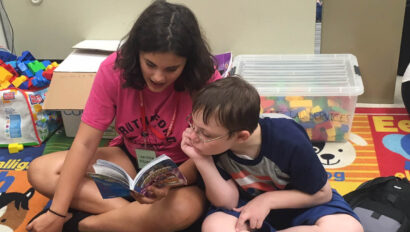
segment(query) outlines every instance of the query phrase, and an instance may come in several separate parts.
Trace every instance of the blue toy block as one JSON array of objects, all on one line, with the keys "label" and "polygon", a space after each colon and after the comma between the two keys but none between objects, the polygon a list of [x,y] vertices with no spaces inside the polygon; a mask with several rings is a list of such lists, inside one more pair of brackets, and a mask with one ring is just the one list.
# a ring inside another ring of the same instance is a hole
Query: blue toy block
[{"label": "blue toy block", "polygon": [[21,56],[17,58],[17,62],[31,61],[36,60],[32,54],[28,51],[23,51]]},{"label": "blue toy block", "polygon": [[21,73],[24,72],[27,68],[25,64],[21,62],[17,62],[16,65],[17,69],[19,70],[17,71]]},{"label": "blue toy block", "polygon": [[34,75],[28,68],[24,62],[18,62],[17,60],[17,69],[18,69],[20,74],[29,77],[35,76]]},{"label": "blue toy block", "polygon": [[342,124],[340,130],[341,131],[345,133],[349,131],[349,126],[345,124]]},{"label": "blue toy block", "polygon": [[328,121],[330,118],[330,117],[329,113],[324,111],[319,111],[321,112],[317,112],[313,114],[313,118],[318,118],[324,121]]},{"label": "blue toy block", "polygon": [[32,81],[32,85],[36,87],[42,87],[40,82],[42,82],[37,78],[33,78]]},{"label": "blue toy block", "polygon": [[7,62],[12,61],[17,59],[17,56],[13,54],[6,51],[0,51],[0,59],[4,61],[5,62]]},{"label": "blue toy block", "polygon": [[27,90],[29,86],[27,85],[29,85],[29,81],[28,80],[24,82],[19,86],[19,89],[23,89]]},{"label": "blue toy block", "polygon": [[42,75],[44,71],[43,70],[39,70],[39,71],[35,73],[34,77],[37,78],[43,78],[43,75]]},{"label": "blue toy block", "polygon": [[32,80],[32,82],[33,86],[40,87],[44,87],[49,85],[50,81],[44,77],[42,76],[42,72],[38,71],[40,72],[37,72],[35,77]]},{"label": "blue toy block", "polygon": [[304,109],[305,111],[305,107],[301,107],[297,108],[293,110],[291,110],[289,115],[287,116],[290,116],[292,118],[296,118],[299,112],[303,111]]},{"label": "blue toy block", "polygon": [[47,66],[51,65],[51,61],[47,60],[43,60],[42,63],[46,68]]},{"label": "blue toy block", "polygon": [[299,124],[300,124],[305,128],[314,128],[316,124],[313,122],[299,122]]},{"label": "blue toy block", "polygon": [[32,77],[33,75],[33,73],[28,69],[27,69],[21,74],[27,76],[28,77]]},{"label": "blue toy block", "polygon": [[9,61],[5,63],[7,64],[11,65],[15,70],[17,67],[17,61],[13,60],[15,61]]}]

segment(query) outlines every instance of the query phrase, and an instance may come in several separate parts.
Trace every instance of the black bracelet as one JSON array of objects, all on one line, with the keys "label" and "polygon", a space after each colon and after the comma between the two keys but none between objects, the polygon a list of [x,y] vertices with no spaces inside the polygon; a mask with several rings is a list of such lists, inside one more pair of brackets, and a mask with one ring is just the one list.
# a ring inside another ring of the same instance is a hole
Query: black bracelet
[{"label": "black bracelet", "polygon": [[50,207],[48,210],[48,211],[60,217],[64,218],[67,216],[58,213],[52,210],[51,209]]}]

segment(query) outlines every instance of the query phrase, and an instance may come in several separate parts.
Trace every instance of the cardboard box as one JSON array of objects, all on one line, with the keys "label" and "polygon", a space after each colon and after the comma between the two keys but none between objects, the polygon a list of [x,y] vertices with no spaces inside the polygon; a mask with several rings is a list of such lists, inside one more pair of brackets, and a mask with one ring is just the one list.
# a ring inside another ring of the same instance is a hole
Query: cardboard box
[{"label": "cardboard box", "polygon": [[[75,137],[76,134],[81,120],[82,110],[61,110],[61,113],[65,131],[66,136],[69,137]],[[115,129],[115,126],[114,121],[107,129],[103,134],[103,138],[105,138],[110,139],[115,137],[118,135]]]},{"label": "cardboard box", "polygon": [[240,75],[249,82],[255,86],[261,96],[261,110],[262,116],[272,113],[282,113],[288,115],[304,127],[312,141],[345,141],[349,135],[358,95],[362,94],[364,89],[356,57],[350,54],[302,54],[300,55],[239,55],[234,58],[233,67],[235,73]]},{"label": "cardboard box", "polygon": [[[85,40],[73,46],[74,50],[54,71],[53,77],[50,84],[43,107],[43,109],[54,110],[60,110],[62,113],[64,127],[67,136],[72,137],[76,135],[80,121],[81,115],[87,100],[96,73],[101,63],[106,57],[117,49],[120,41],[112,40]],[[103,135],[104,138],[112,138],[116,136],[114,128],[112,124]]]}]

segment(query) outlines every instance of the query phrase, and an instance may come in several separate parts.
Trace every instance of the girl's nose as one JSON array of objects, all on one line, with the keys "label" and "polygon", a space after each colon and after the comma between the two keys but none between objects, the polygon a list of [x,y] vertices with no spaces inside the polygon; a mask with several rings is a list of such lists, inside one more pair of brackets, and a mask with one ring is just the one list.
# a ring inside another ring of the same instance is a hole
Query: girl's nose
[{"label": "girl's nose", "polygon": [[165,76],[162,71],[158,70],[157,70],[151,78],[151,82],[152,81],[158,84],[164,83],[166,79]]}]

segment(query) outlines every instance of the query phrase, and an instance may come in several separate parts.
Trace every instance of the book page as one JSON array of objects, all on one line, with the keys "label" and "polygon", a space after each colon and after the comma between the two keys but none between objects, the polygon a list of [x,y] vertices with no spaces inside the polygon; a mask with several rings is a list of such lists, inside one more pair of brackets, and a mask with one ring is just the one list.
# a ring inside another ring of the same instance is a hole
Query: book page
[{"label": "book page", "polygon": [[162,185],[183,185],[187,183],[186,179],[179,170],[177,166],[169,157],[165,155],[161,155],[152,162],[148,164],[138,173],[133,185],[135,191],[142,193],[140,194],[145,194],[146,188],[151,185],[155,184]]},{"label": "book page", "polygon": [[138,172],[136,177],[134,178],[136,179],[140,178],[139,176],[148,171],[152,167],[156,165],[164,160],[168,159],[171,160],[172,163],[174,163],[173,166],[177,166],[176,165],[169,157],[165,155],[160,155],[162,156],[159,156],[148,163]]},{"label": "book page", "polygon": [[95,182],[100,192],[103,199],[128,196],[130,193],[130,189],[128,184],[111,177],[98,174],[94,173],[88,173],[88,174]]},{"label": "book page", "polygon": [[133,182],[132,178],[130,177],[122,167],[111,162],[104,160],[98,159],[96,163],[93,166],[95,173],[102,175],[108,176],[129,184]]}]

